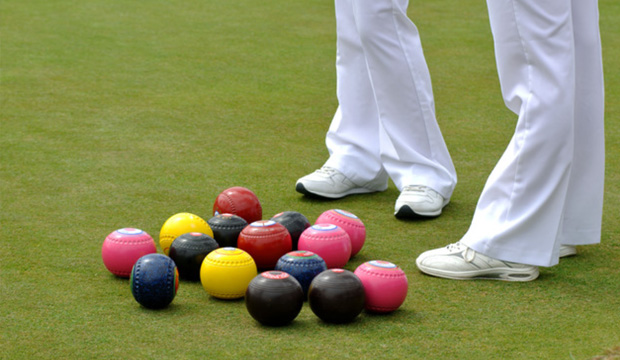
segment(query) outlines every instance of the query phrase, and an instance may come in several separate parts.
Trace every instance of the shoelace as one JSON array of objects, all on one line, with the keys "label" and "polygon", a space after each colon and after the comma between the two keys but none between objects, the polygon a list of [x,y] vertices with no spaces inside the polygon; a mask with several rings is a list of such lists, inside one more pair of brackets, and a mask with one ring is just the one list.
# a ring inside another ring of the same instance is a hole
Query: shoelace
[{"label": "shoelace", "polygon": [[425,187],[420,185],[408,185],[403,188],[402,191],[415,192],[424,193],[425,191]]},{"label": "shoelace", "polygon": [[325,166],[324,166],[317,170],[316,170],[317,172],[322,173],[329,175],[333,174],[337,172],[337,170],[333,168]]},{"label": "shoelace", "polygon": [[[476,252],[472,250],[468,247],[464,245],[459,242],[455,243],[447,246],[447,250],[451,252],[461,252],[462,250],[462,256],[465,261],[469,263],[471,263],[475,258]],[[463,247],[465,248],[464,251],[463,251]]]}]

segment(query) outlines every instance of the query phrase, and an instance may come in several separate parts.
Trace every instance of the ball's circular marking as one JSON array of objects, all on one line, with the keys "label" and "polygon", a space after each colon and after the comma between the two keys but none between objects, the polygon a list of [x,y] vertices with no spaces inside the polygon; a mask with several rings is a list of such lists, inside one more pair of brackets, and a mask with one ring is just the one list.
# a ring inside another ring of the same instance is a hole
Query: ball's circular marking
[{"label": "ball's circular marking", "polygon": [[332,224],[316,224],[311,226],[314,230],[321,231],[331,231],[337,228],[337,226]]},{"label": "ball's circular marking", "polygon": [[281,271],[268,271],[260,274],[262,276],[269,279],[284,279],[290,276],[288,273]]},{"label": "ball's circular marking", "polygon": [[129,235],[135,235],[142,234],[143,232],[142,230],[134,228],[125,228],[117,230],[120,234]]},{"label": "ball's circular marking", "polygon": [[293,251],[288,253],[289,256],[293,257],[308,258],[312,257],[316,257],[318,256],[314,253],[310,251],[304,250],[296,250],[298,251]]},{"label": "ball's circular marking", "polygon": [[346,217],[353,218],[351,219],[359,220],[359,218],[354,214],[348,211],[339,209],[334,209],[335,212]]},{"label": "ball's circular marking", "polygon": [[267,227],[272,226],[277,223],[276,222],[272,220],[261,220],[250,223],[250,226],[257,227]]},{"label": "ball's circular marking", "polygon": [[369,264],[370,265],[381,268],[390,269],[394,269],[398,266],[390,262],[381,260],[373,260],[368,262]]}]

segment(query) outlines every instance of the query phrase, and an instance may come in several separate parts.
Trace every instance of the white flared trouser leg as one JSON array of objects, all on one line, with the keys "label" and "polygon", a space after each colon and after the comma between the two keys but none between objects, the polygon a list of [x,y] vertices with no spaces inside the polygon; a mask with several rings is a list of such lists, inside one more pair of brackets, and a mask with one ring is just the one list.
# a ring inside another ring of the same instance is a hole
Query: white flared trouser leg
[{"label": "white flared trouser leg", "polygon": [[551,266],[558,263],[560,244],[592,244],[600,241],[604,178],[603,87],[601,50],[598,23],[598,8],[595,1],[569,0],[530,1],[526,0],[487,0],[502,92],[506,105],[519,116],[515,132],[506,150],[489,177],[478,202],[472,223],[462,242],[479,252],[503,260],[542,266]]},{"label": "white flared trouser leg", "polygon": [[351,0],[335,0],[335,7],[337,30],[337,55],[336,62],[338,107],[326,136],[326,143],[330,156],[325,165],[337,168],[356,184],[362,185],[373,180],[377,177],[383,177],[387,184],[387,175],[380,160],[380,144],[378,136],[380,129],[378,113],[367,68],[366,61],[353,15]]},{"label": "white flared trouser leg", "polygon": [[446,198],[450,197],[456,183],[456,173],[435,116],[434,103],[430,76],[417,29],[406,14],[408,3],[403,0],[336,0],[337,38],[338,55],[337,64],[338,99],[340,105],[328,132],[326,142],[331,155],[327,164],[340,169],[358,184],[371,179],[384,169],[399,189],[407,185],[426,185],[436,190]]}]

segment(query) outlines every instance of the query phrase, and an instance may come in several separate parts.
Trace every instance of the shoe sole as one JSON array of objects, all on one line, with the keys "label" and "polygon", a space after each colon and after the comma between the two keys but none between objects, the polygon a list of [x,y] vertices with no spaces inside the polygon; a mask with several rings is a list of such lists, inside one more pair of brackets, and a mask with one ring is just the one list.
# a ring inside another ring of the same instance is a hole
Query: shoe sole
[{"label": "shoe sole", "polygon": [[577,252],[576,247],[572,247],[562,246],[560,249],[560,253],[559,257],[562,258],[569,257],[577,255]]},{"label": "shoe sole", "polygon": [[310,191],[301,183],[297,183],[295,188],[297,192],[307,196],[323,198],[332,199],[339,199],[345,197],[349,195],[360,194],[364,194],[377,192],[382,190],[371,190],[363,188],[358,188],[352,189],[346,192],[337,194],[325,193],[318,192],[314,191]]},{"label": "shoe sole", "polygon": [[410,206],[406,205],[401,206],[395,213],[395,217],[400,218],[434,218],[439,216],[442,214],[443,208],[450,202],[446,202],[442,207],[442,208],[436,211],[430,212],[422,212],[418,211],[418,212],[414,211]]},{"label": "shoe sole", "polygon": [[539,274],[538,268],[530,269],[504,268],[498,268],[461,272],[443,271],[432,268],[427,268],[417,263],[418,268],[423,272],[429,275],[444,278],[456,280],[496,280],[516,282],[525,282],[534,280],[538,278]]}]

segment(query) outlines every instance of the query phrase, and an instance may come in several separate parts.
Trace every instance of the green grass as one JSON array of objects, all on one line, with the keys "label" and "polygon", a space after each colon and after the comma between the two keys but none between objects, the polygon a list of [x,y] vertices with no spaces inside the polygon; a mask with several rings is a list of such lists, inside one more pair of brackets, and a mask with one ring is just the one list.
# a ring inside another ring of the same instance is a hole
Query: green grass
[{"label": "green grass", "polygon": [[[483,1],[416,1],[409,13],[419,27],[433,80],[439,121],[460,176],[452,203],[438,220],[401,222],[391,215],[398,192],[393,185],[384,193],[325,202],[300,197],[293,189],[294,180],[320,166],[327,156],[323,138],[335,109],[335,25],[332,1],[214,1],[6,0],[0,4],[0,245],[3,251],[0,260],[0,359],[56,358],[280,358],[293,355],[301,358],[470,359],[590,359],[620,345],[620,161],[617,155],[620,141],[616,115],[620,110],[620,4],[615,0],[600,0],[607,97],[607,179],[602,245],[579,248],[579,256],[563,260],[559,266],[542,270],[540,280],[525,284],[450,281],[422,276],[413,261],[420,252],[455,241],[467,230],[480,189],[512,134],[516,117],[505,109],[499,91],[486,9]],[[351,211],[364,220],[369,235],[363,251],[346,266],[352,270],[366,260],[383,259],[397,263],[406,271],[410,284],[408,298],[400,310],[386,317],[364,313],[352,324],[341,326],[322,324],[306,305],[291,327],[262,328],[247,314],[243,301],[222,301],[209,297],[199,283],[182,282],[172,306],[159,312],[141,308],[131,296],[127,280],[115,278],[104,268],[99,251],[105,235],[121,227],[139,227],[157,239],[161,225],[171,214],[187,211],[209,218],[214,197],[227,186],[247,186],[260,196],[266,218],[286,209],[302,212],[312,221],[324,210],[337,207]]]}]

